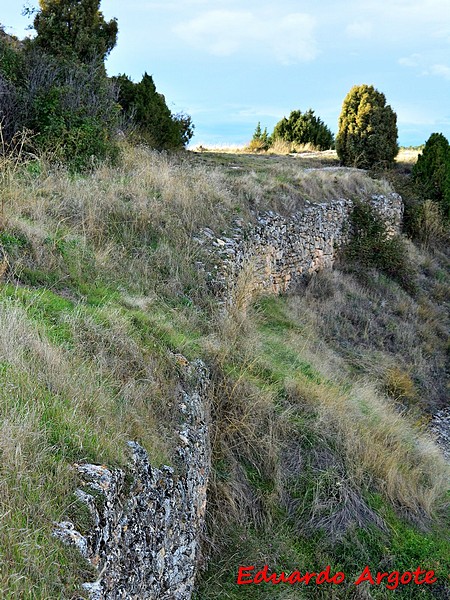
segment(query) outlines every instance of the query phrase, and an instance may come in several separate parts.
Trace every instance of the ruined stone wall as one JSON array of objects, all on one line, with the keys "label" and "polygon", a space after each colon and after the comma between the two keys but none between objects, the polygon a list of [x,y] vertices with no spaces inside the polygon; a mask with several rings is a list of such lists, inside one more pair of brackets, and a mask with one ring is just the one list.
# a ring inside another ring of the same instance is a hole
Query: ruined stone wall
[{"label": "ruined stone wall", "polygon": [[[255,215],[256,223],[246,224],[238,220],[228,237],[218,236],[210,229],[204,229],[197,239],[209,252],[215,263],[211,272],[211,276],[220,293],[231,296],[236,292],[235,288],[240,282],[250,296],[259,290],[277,293],[286,291],[292,280],[301,275],[310,273],[333,265],[337,250],[346,240],[346,227],[353,204],[352,200],[340,199],[324,203],[306,203],[302,211],[287,217],[272,211],[262,212]],[[403,212],[402,198],[397,194],[372,196],[370,203],[378,211],[384,220],[390,233],[394,233],[400,230]]]},{"label": "ruined stone wall", "polygon": [[85,558],[93,565],[98,575],[96,581],[84,583],[84,587],[92,600],[187,600],[191,598],[199,555],[199,537],[203,528],[206,506],[206,494],[210,463],[207,417],[208,374],[201,360],[190,365],[180,356],[178,361],[184,365],[184,383],[178,398],[178,407],[185,422],[179,434],[179,444],[177,451],[180,465],[175,469],[167,466],[160,469],[151,467],[147,453],[137,442],[129,442],[131,464],[127,474],[121,469],[109,469],[105,466],[82,464],[75,466],[81,477],[84,490],[77,490],[77,497],[88,508],[92,521],[92,526],[87,534],[82,535],[69,520],[58,524],[53,534],[66,543],[76,545]]},{"label": "ruined stone wall", "polygon": [[[199,539],[203,527],[206,508],[206,495],[210,463],[207,408],[208,374],[200,360],[191,364],[179,356],[179,362],[184,365],[183,385],[179,395],[179,409],[185,422],[179,434],[178,468],[152,468],[146,451],[137,442],[129,442],[131,461],[128,471],[87,464],[75,465],[84,485],[77,492],[78,499],[87,507],[92,520],[92,527],[85,535],[77,531],[75,525],[69,521],[57,524],[54,534],[66,543],[74,544],[97,571],[97,580],[83,584],[92,600],[189,600],[192,594],[199,554]],[[218,237],[212,230],[204,229],[198,239],[213,262],[211,278],[219,293],[235,300],[240,279],[247,278],[243,287],[248,298],[260,289],[276,293],[285,291],[296,277],[333,265],[336,250],[346,239],[346,225],[352,206],[352,201],[343,199],[320,204],[307,203],[302,211],[289,217],[271,211],[257,214],[252,225],[237,221],[229,237]],[[399,231],[403,209],[401,198],[396,194],[372,197],[371,202],[384,218],[390,232]]]}]

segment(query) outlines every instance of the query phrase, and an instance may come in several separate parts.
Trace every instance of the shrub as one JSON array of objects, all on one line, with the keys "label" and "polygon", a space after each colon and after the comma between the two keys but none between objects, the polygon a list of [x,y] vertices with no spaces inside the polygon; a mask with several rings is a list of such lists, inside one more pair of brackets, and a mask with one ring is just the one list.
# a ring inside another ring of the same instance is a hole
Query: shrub
[{"label": "shrub", "polygon": [[258,123],[248,148],[251,151],[256,151],[254,152],[263,151],[267,151],[270,145],[268,133],[266,128],[262,132],[260,122]]},{"label": "shrub", "polygon": [[448,232],[445,226],[443,214],[441,207],[438,202],[428,199],[414,207],[409,229],[416,239],[425,247],[429,248],[438,247],[441,243],[445,242],[448,237]]},{"label": "shrub", "polygon": [[17,39],[6,34],[0,26],[0,117],[2,141],[3,144],[9,145],[14,136],[17,131],[17,113],[20,99],[19,98],[18,86],[22,83],[24,76],[24,62],[23,55],[20,44]]},{"label": "shrub", "polygon": [[115,157],[118,151],[114,140],[118,111],[113,88],[106,75],[104,60],[117,43],[117,20],[106,21],[100,9],[100,0],[40,0],[40,9],[36,14],[33,23],[37,36],[26,44],[28,48],[26,55],[28,69],[25,88],[24,101],[29,108],[26,112],[26,125],[36,133],[35,141],[38,149],[51,152],[55,158],[78,170],[92,165],[92,157],[102,159]]},{"label": "shrub", "polygon": [[23,56],[21,49],[21,44],[18,39],[5,33],[2,27],[0,25],[0,72],[5,79],[13,83],[19,83],[23,78],[24,65]]},{"label": "shrub", "polygon": [[387,168],[391,167],[398,152],[396,114],[386,102],[386,97],[372,86],[360,85],[352,88],[344,100],[339,120],[338,134],[336,140],[336,148],[338,156],[343,165],[361,168]]},{"label": "shrub", "polygon": [[157,92],[152,76],[145,73],[139,83],[134,83],[127,75],[123,74],[112,79],[119,86],[119,102],[122,112],[122,116],[139,141],[143,141],[158,149],[175,149],[185,146],[193,136],[193,126],[190,116],[182,113],[173,116],[165,101],[165,97]]},{"label": "shrub", "polygon": [[415,291],[414,274],[408,259],[406,246],[402,239],[399,235],[390,236],[381,217],[373,207],[360,201],[355,201],[349,220],[350,227],[348,243],[343,250],[344,259],[351,265],[355,265],[365,268],[373,268],[377,269],[397,282],[408,291]]},{"label": "shrub", "polygon": [[299,110],[292,111],[288,119],[284,118],[279,121],[275,126],[272,136],[272,140],[280,139],[299,144],[311,144],[319,150],[325,150],[334,147],[334,137],[331,131],[323,122],[320,118],[315,116],[313,110],[309,109],[307,112],[303,113]]},{"label": "shrub", "polygon": [[[118,154],[115,139],[118,111],[115,89],[107,77],[103,61],[96,57],[89,61],[81,61],[73,54],[69,57],[57,56],[57,52],[47,52],[42,49],[45,45],[39,42],[40,32],[35,39],[21,42],[5,34],[0,34],[0,114],[3,148],[10,148],[15,137],[27,129],[34,135],[27,135],[27,142],[24,148],[28,151],[44,151],[60,162],[68,164],[71,169],[83,169],[92,165],[92,156],[100,159],[113,158]],[[61,11],[65,10],[67,2],[62,4]]]},{"label": "shrub", "polygon": [[95,61],[89,64],[75,63],[61,63],[57,60],[38,51],[34,51],[28,58],[28,70],[26,83],[22,91],[23,105],[23,125],[35,133],[34,144],[37,149],[51,154],[54,159],[67,164],[71,169],[82,170],[92,165],[92,156],[99,160],[116,158],[118,152],[115,136],[118,112],[115,89],[108,80],[103,65]]},{"label": "shrub", "polygon": [[397,366],[395,366],[388,369],[385,375],[385,390],[388,395],[392,397],[395,401],[409,404],[413,402],[417,399],[417,392],[413,381],[408,372]]},{"label": "shrub", "polygon": [[413,168],[413,179],[419,186],[422,194],[425,199],[435,200],[441,205],[444,215],[448,219],[450,216],[450,146],[448,141],[445,136],[439,133],[433,133],[427,141],[423,150]]}]

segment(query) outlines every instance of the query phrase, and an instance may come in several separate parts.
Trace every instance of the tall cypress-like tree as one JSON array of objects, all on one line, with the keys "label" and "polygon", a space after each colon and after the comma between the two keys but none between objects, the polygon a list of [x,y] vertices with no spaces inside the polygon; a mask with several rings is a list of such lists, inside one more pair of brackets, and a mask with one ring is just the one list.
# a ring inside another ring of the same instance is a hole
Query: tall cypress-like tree
[{"label": "tall cypress-like tree", "polygon": [[352,87],[344,100],[339,120],[339,127],[336,142],[337,153],[343,165],[362,168],[391,167],[398,152],[396,114],[390,106],[386,104],[385,95],[369,85],[361,85]]},{"label": "tall cypress-like tree", "polygon": [[116,44],[118,31],[117,19],[106,21],[100,9],[100,0],[40,0],[40,10],[36,15],[34,21],[34,27],[37,33],[35,40],[36,45],[47,53],[57,57],[86,63],[96,59],[103,61]]},{"label": "tall cypress-like tree", "polygon": [[439,202],[446,218],[450,220],[450,144],[444,135],[440,133],[433,133],[428,140],[413,169],[413,178],[421,187],[422,194],[425,198],[434,200]]}]

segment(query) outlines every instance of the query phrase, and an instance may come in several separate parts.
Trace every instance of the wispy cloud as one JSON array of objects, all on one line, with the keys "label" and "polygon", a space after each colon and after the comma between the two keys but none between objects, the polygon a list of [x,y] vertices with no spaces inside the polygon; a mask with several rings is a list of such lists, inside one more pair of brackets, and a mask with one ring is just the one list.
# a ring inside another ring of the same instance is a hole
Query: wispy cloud
[{"label": "wispy cloud", "polygon": [[174,31],[180,38],[193,47],[205,50],[211,54],[218,56],[230,56],[237,53],[250,54],[255,52],[272,55],[281,64],[290,64],[314,60],[318,53],[317,44],[315,37],[315,19],[310,15],[303,13],[296,13],[284,14],[273,11],[267,11],[257,14],[251,11],[212,10],[204,13],[190,20],[175,25]]},{"label": "wispy cloud", "polygon": [[371,36],[373,27],[371,22],[362,20],[358,20],[351,23],[347,26],[345,31],[347,36],[350,38],[359,39],[365,39]]},{"label": "wispy cloud", "polygon": [[423,67],[424,63],[424,57],[420,54],[415,53],[407,57],[403,57],[398,60],[398,64],[402,66],[413,68]]},{"label": "wispy cloud", "polygon": [[432,61],[420,54],[413,54],[407,57],[403,57],[398,60],[398,64],[405,67],[413,68],[419,70],[422,76],[429,76],[431,75],[441,77],[450,80],[450,66],[442,63],[438,63],[430,64]]},{"label": "wispy cloud", "polygon": [[450,68],[448,65],[440,64],[436,64],[431,66],[430,70],[431,74],[438,76],[444,77],[446,79],[450,80]]}]

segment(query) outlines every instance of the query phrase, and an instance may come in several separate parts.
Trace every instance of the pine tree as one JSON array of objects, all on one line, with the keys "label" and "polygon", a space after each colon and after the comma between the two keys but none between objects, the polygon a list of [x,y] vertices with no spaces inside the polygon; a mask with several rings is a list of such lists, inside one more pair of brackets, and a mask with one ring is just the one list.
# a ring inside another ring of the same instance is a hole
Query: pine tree
[{"label": "pine tree", "polygon": [[261,140],[262,133],[261,128],[260,122],[259,121],[255,129],[252,140],[254,141],[258,141]]},{"label": "pine tree", "polygon": [[173,116],[167,105],[164,96],[157,92],[152,76],[145,73],[139,83],[135,83],[125,74],[112,79],[119,85],[119,103],[124,115],[138,128],[138,137],[152,146],[161,149],[179,148],[187,144],[193,134],[193,126],[190,116],[183,114]]}]

